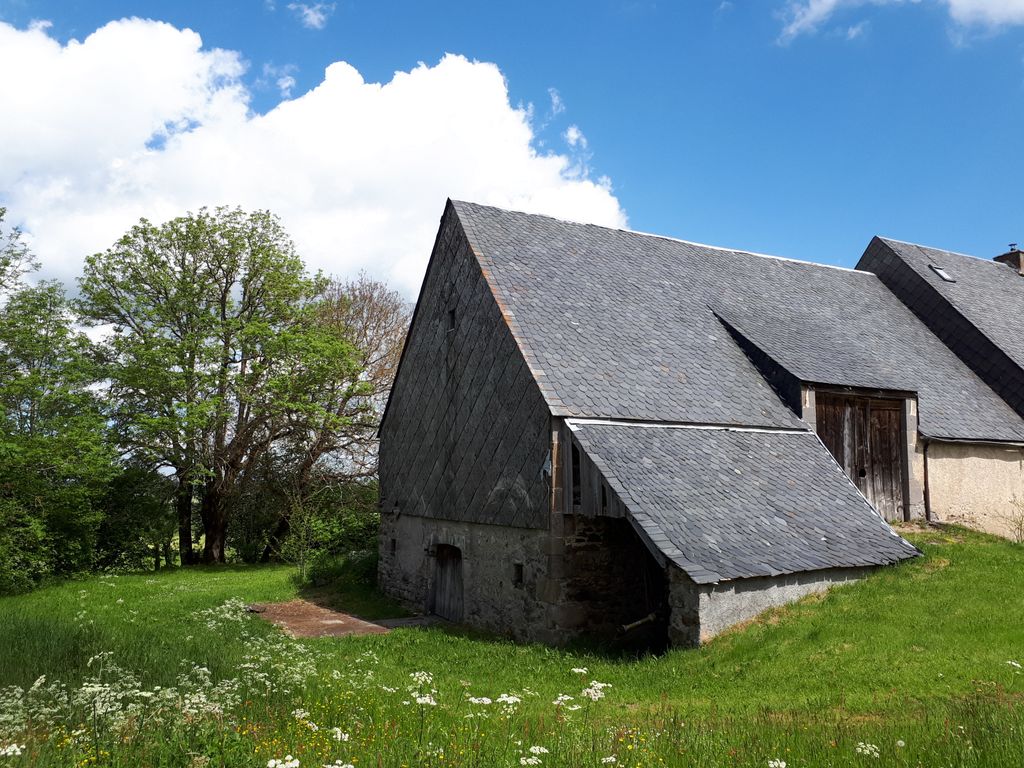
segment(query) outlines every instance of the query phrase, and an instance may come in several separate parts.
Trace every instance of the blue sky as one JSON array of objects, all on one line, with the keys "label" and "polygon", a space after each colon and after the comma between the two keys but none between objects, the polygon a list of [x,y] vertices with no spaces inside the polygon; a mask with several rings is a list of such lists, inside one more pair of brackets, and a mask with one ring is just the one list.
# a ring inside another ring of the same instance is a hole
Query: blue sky
[{"label": "blue sky", "polygon": [[[1024,236],[1019,182],[1024,162],[1024,3],[1020,0],[943,0],[859,2],[855,0],[661,2],[602,0],[584,3],[394,3],[341,0],[332,4],[270,2],[45,2],[0,0],[0,22],[25,35],[34,19],[51,22],[35,31],[61,45],[82,40],[114,20],[138,16],[199,33],[202,51],[223,49],[235,55],[239,70],[217,77],[235,82],[253,115],[267,115],[322,84],[327,65],[346,61],[368,83],[389,83],[397,72],[436,67],[446,53],[496,65],[507,85],[508,107],[526,110],[533,152],[565,158],[561,182],[514,180],[504,197],[464,169],[446,192],[444,164],[424,169],[416,232],[393,249],[365,243],[397,228],[395,223],[345,242],[345,249],[366,254],[312,260],[338,273],[374,266],[408,290],[417,283],[445,197],[469,191],[490,200],[605,223],[624,215],[631,229],[851,267],[874,233],[989,256]],[[24,193],[39,178],[55,178],[44,157],[0,181],[0,200],[32,233],[56,274],[73,273],[75,241],[70,233],[49,242],[42,206],[50,197]],[[417,125],[490,101],[479,92],[423,86],[443,105],[387,113],[409,129],[386,138],[390,148],[416,144]],[[313,223],[299,214],[283,216],[301,246],[329,235],[332,214],[345,227],[343,195]],[[84,249],[97,248],[127,227],[135,210],[123,205],[123,216],[96,223],[97,212],[83,212]],[[162,172],[150,169],[144,185],[160,215],[180,202],[203,205],[203,187],[161,195]],[[146,152],[155,153],[211,116],[182,107],[190,124],[150,138]],[[352,184],[373,187],[374,210],[387,219],[390,193],[366,171]],[[153,163],[128,142],[102,157],[105,164]],[[66,190],[98,172],[86,167],[64,179],[60,204],[74,215],[77,203]],[[317,136],[323,154],[368,152],[351,136],[335,147],[328,136]],[[601,187],[586,190],[596,203],[556,201],[581,179]],[[359,123],[361,99],[339,106],[335,119]],[[394,209],[409,210],[408,190],[395,191]],[[92,107],[110,109],[111,94],[98,93]],[[230,189],[214,187],[209,203],[223,202]],[[70,119],[89,123],[88,102]],[[290,143],[314,141],[303,134],[282,133]],[[296,160],[293,180],[304,180],[305,168]],[[277,190],[267,203],[290,204]],[[388,157],[386,148],[374,147],[370,156]],[[503,152],[501,143],[478,151]],[[497,188],[503,172],[491,169]]]}]

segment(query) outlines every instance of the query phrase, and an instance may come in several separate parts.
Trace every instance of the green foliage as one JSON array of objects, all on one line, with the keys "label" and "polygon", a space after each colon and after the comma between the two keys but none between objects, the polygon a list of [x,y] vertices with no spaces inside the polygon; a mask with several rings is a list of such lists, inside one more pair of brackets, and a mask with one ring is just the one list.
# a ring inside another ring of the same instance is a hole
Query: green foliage
[{"label": "green foliage", "polygon": [[97,502],[107,481],[115,471],[116,456],[106,436],[106,421],[94,385],[99,375],[87,337],[72,328],[72,318],[60,284],[43,282],[31,287],[17,287],[0,311],[0,499],[9,532],[0,535],[0,563],[0,585],[5,589],[25,588],[47,573],[68,575],[91,567],[97,531],[102,515]]},{"label": "green foliage", "polygon": [[[88,258],[81,286],[80,312],[92,322],[111,324],[114,330],[105,343],[114,413],[122,445],[141,461],[173,469],[182,488],[189,484],[199,488],[208,562],[224,561],[226,527],[246,477],[278,441],[306,429],[309,423],[339,425],[342,419],[322,406],[319,389],[359,378],[354,347],[341,331],[316,321],[317,302],[328,283],[321,276],[310,276],[277,218],[268,212],[220,208],[179,217],[158,227],[143,219],[111,248]],[[181,534],[182,546],[191,547],[187,533]],[[188,520],[180,520],[182,532],[189,531]]]},{"label": "green foliage", "polygon": [[[781,611],[696,650],[680,650],[638,660],[507,642],[437,627],[364,637],[291,640],[243,609],[244,603],[289,600],[297,596],[289,567],[222,568],[213,576],[199,569],[85,580],[0,600],[0,728],[0,744],[26,745],[10,765],[262,765],[291,753],[303,766],[324,764],[455,766],[521,765],[520,758],[537,755],[545,766],[597,765],[613,755],[617,766],[731,766],[761,768],[778,759],[792,766],[1019,766],[1024,676],[1012,663],[1024,663],[1019,627],[1024,580],[1024,552],[1019,545],[956,529],[913,536],[926,557]],[[10,731],[23,712],[9,702],[36,701],[37,729]],[[57,680],[69,685],[69,704],[45,708]],[[611,684],[595,702],[582,694],[592,679]],[[145,716],[119,719],[118,713],[134,702]],[[502,693],[522,699],[507,711],[497,702]],[[105,706],[97,717],[89,704],[99,695]],[[416,702],[412,692],[429,695],[434,704]],[[357,563],[345,579],[362,582]],[[28,690],[42,673],[48,676],[30,696]],[[2,686],[21,686],[20,697]],[[553,705],[561,693],[574,699]]]},{"label": "green foliage", "polygon": [[162,558],[169,550],[176,523],[172,503],[175,486],[171,479],[145,466],[129,465],[111,480],[102,499],[104,516],[98,534],[95,567],[104,570],[140,570],[155,564],[158,568]]}]

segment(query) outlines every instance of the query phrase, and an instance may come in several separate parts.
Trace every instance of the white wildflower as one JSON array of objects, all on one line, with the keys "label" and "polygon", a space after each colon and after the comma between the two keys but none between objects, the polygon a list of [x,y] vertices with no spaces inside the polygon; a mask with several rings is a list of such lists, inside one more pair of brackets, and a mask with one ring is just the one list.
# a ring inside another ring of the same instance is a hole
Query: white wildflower
[{"label": "white wildflower", "polygon": [[0,748],[0,757],[16,757],[21,756],[26,747],[24,744],[20,745],[13,743]]},{"label": "white wildflower", "polygon": [[528,751],[536,755],[549,753],[548,749],[542,746],[531,746]]},{"label": "white wildflower", "polygon": [[1014,660],[1008,660],[1006,663],[1012,667],[1019,670],[1022,669],[1022,665],[1018,662]]},{"label": "white wildflower", "polygon": [[878,758],[880,757],[880,750],[878,746],[874,744],[862,742],[858,742],[855,751],[859,754],[867,757]]},{"label": "white wildflower", "polygon": [[540,765],[542,762],[540,758],[535,756],[525,756],[520,758],[520,764],[524,766],[533,765]]},{"label": "white wildflower", "polygon": [[332,737],[335,741],[342,742],[348,742],[350,737],[348,733],[343,732],[341,728],[336,727],[331,729]]},{"label": "white wildflower", "polygon": [[902,748],[906,746],[906,742],[901,739],[896,741],[896,745],[898,748]]},{"label": "white wildflower", "polygon": [[784,760],[778,759],[772,759],[767,762],[768,768],[786,768],[787,764]]},{"label": "white wildflower", "polygon": [[296,758],[294,758],[290,755],[286,755],[284,759],[272,759],[267,762],[267,768],[299,768],[301,762]]},{"label": "white wildflower", "polygon": [[438,704],[431,694],[423,694],[415,697],[416,703],[422,706],[435,706]]},{"label": "white wildflower", "polygon": [[487,697],[469,697],[468,701],[472,704],[481,705],[489,705],[493,703],[491,699]]},{"label": "white wildflower", "polygon": [[581,692],[581,695],[595,702],[599,700],[605,696],[604,688],[611,687],[610,684],[592,681],[589,687],[585,689]]},{"label": "white wildflower", "polygon": [[559,694],[556,698],[552,703],[555,707],[560,707],[564,705],[568,702],[573,701],[573,697],[569,695],[565,694]]},{"label": "white wildflower", "polygon": [[511,705],[515,705],[521,703],[521,698],[512,694],[502,694],[498,697],[497,701],[502,704]]},{"label": "white wildflower", "polygon": [[432,674],[424,671],[418,671],[416,672],[410,673],[410,676],[417,685],[422,686],[432,685],[433,679]]},{"label": "white wildflower", "polygon": [[615,764],[617,761],[617,757],[613,756],[607,756],[602,758],[600,762],[603,764]]},{"label": "white wildflower", "polygon": [[309,720],[310,714],[307,710],[301,709],[297,709],[292,711],[292,715],[295,719],[300,720]]},{"label": "white wildflower", "polygon": [[570,671],[575,674],[585,675],[589,672],[588,668],[582,667],[577,667],[570,670]]}]

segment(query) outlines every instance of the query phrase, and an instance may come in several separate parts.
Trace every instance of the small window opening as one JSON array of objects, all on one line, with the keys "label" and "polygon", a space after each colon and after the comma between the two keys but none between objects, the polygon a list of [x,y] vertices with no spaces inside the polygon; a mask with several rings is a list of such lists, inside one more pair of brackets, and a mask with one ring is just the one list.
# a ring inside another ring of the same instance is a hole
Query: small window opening
[{"label": "small window opening", "polygon": [[397,542],[395,538],[391,538],[390,541],[390,550],[391,554],[395,554],[397,549]]},{"label": "small window opening", "polygon": [[580,462],[580,455],[577,447],[573,444],[571,457],[572,469],[572,478],[571,482],[572,494],[572,504],[578,507],[581,503],[581,482],[580,475],[581,471]]},{"label": "small window opening", "polygon": [[456,313],[454,308],[448,311],[447,324],[447,331],[452,333],[455,329],[456,321]]},{"label": "small window opening", "polygon": [[929,267],[943,280],[947,282],[954,283],[957,281],[940,266],[933,264],[929,264]]},{"label": "small window opening", "polygon": [[522,563],[515,563],[513,566],[513,586],[519,587],[523,585],[524,579],[524,567]]}]

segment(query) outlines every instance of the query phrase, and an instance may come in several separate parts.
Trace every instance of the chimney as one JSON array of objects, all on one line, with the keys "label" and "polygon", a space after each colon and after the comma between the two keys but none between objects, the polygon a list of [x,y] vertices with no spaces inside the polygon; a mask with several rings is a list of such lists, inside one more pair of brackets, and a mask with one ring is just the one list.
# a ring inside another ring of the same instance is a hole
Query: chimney
[{"label": "chimney", "polygon": [[994,260],[1001,263],[1006,264],[1014,268],[1020,275],[1024,276],[1024,264],[1022,264],[1022,253],[1018,248],[1016,243],[1010,243],[1008,251],[993,258]]}]

